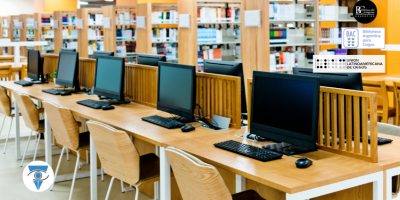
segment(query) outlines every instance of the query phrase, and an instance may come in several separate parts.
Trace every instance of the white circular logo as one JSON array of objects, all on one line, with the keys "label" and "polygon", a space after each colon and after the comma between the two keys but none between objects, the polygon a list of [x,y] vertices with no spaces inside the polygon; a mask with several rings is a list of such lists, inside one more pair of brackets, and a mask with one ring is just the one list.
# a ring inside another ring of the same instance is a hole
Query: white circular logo
[{"label": "white circular logo", "polygon": [[54,173],[52,168],[46,162],[40,161],[36,161],[29,163],[25,168],[23,172],[23,180],[26,187],[32,191],[37,192],[42,192],[48,189],[52,184],[54,180]]}]

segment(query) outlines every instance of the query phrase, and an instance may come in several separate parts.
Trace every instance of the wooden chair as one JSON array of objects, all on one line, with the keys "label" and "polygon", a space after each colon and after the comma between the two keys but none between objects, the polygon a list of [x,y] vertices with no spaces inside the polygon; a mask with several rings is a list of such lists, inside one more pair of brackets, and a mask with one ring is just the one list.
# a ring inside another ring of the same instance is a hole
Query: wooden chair
[{"label": "wooden chair", "polygon": [[38,145],[40,138],[40,133],[42,133],[45,131],[44,126],[44,120],[40,120],[39,118],[39,114],[44,114],[44,108],[38,109],[34,103],[30,98],[28,95],[19,93],[18,91],[14,91],[11,93],[13,93],[15,100],[19,108],[21,114],[24,120],[26,126],[32,130],[30,135],[29,136],[28,140],[23,156],[20,166],[22,167],[32,134],[34,131],[36,134],[36,144],[35,151],[33,159],[33,161],[35,161]]},{"label": "wooden chair", "polygon": [[11,71],[12,65],[6,65],[4,66],[0,66],[0,80],[6,80],[4,81],[11,80]]},{"label": "wooden chair", "polygon": [[253,190],[250,190],[231,195],[217,169],[213,166],[203,162],[197,158],[181,150],[169,146],[166,150],[167,155],[169,159],[180,191],[183,199],[198,200],[264,200],[258,193]]},{"label": "wooden chair", "polygon": [[396,109],[392,107],[389,107],[389,102],[386,84],[385,85],[385,81],[367,80],[363,80],[363,85],[364,91],[369,91],[376,92],[378,97],[378,99],[382,99],[383,103],[383,105],[378,105],[377,112],[379,118],[382,118],[382,123],[388,123],[388,118],[397,116],[396,115]]},{"label": "wooden chair", "polygon": [[400,126],[400,83],[399,81],[395,81],[393,82],[394,90],[395,102],[394,102],[396,105],[396,115],[394,124],[398,126]]},{"label": "wooden chair", "polygon": [[7,92],[4,88],[0,87],[0,113],[4,115],[5,115],[0,130],[0,135],[1,135],[3,128],[4,123],[6,118],[9,117],[11,118],[11,121],[8,135],[7,136],[3,152],[3,154],[5,154],[7,146],[8,141],[12,127],[12,123],[15,116],[15,109],[11,107],[11,102],[10,98],[7,94]]},{"label": "wooden chair", "polygon": [[136,187],[136,192],[135,199],[138,199],[140,185],[147,182],[154,182],[159,180],[160,172],[159,164],[160,162],[158,156],[152,153],[140,156],[134,145],[126,132],[118,130],[99,122],[89,121],[87,124],[98,153],[101,162],[105,172],[112,177],[106,197],[108,200],[114,179],[116,178]]}]

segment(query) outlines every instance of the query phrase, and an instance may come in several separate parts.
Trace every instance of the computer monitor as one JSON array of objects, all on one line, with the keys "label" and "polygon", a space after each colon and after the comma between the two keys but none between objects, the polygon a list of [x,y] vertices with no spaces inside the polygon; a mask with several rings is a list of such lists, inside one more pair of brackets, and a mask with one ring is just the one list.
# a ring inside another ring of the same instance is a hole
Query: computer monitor
[{"label": "computer monitor", "polygon": [[76,52],[76,49],[68,48],[61,48],[60,52]]},{"label": "computer monitor", "polygon": [[314,73],[312,68],[304,68],[296,67],[294,68],[293,69],[293,74],[308,76],[312,76],[319,77],[320,79],[320,86],[339,88],[354,90],[363,91],[362,77],[362,73]]},{"label": "computer monitor", "polygon": [[96,59],[99,57],[103,57],[108,56],[114,57],[114,52],[108,51],[94,51],[93,54],[93,58]]},{"label": "computer monitor", "polygon": [[195,90],[196,88],[196,81],[195,66],[178,64],[169,63],[163,62],[159,62],[158,76],[157,109],[163,111],[183,117],[189,120],[194,121],[194,114],[196,94]]},{"label": "computer monitor", "polygon": [[27,70],[28,78],[32,79],[33,81],[37,81],[41,80],[42,82],[46,81],[44,80],[43,71],[43,59],[40,55],[40,51],[36,50],[28,50],[28,63]]},{"label": "computer monitor", "polygon": [[164,62],[166,62],[166,56],[162,55],[143,54],[142,54],[137,54],[137,64],[153,66],[159,66],[158,63],[159,61]]},{"label": "computer monitor", "polygon": [[104,96],[108,98],[118,100],[114,102],[110,101],[111,104],[125,103],[124,98],[124,89],[125,67],[125,59],[121,57],[113,57],[107,56],[109,57],[98,57],[96,61],[95,79],[93,93],[100,96]]},{"label": "computer monitor", "polygon": [[241,78],[241,113],[247,113],[246,93],[245,91],[244,76],[242,63],[228,61],[208,60],[204,60],[203,62],[204,72],[209,73],[219,74],[232,76],[236,76]]},{"label": "computer monitor", "polygon": [[59,56],[57,72],[56,81],[57,79],[57,84],[60,85],[67,87],[74,87],[75,91],[76,91],[80,90],[79,79],[78,80],[79,68],[79,54],[76,52],[72,52],[62,51],[64,52],[60,52]]},{"label": "computer monitor", "polygon": [[255,71],[253,73],[250,125],[250,133],[287,144],[288,151],[293,151],[297,154],[293,145],[303,149],[302,152],[312,151],[317,149],[316,145],[318,124],[319,98],[320,85],[318,77],[311,77],[287,74],[283,74]]}]

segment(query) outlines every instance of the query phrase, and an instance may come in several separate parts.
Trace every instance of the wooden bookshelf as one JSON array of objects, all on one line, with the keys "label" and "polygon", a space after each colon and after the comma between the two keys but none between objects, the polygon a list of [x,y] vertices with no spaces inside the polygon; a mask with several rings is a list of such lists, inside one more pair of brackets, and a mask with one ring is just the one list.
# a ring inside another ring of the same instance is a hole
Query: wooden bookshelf
[{"label": "wooden bookshelf", "polygon": [[137,16],[145,16],[146,25],[146,29],[137,29],[137,39],[138,37],[137,43],[137,47],[136,52],[138,53],[151,54],[152,52],[152,35],[151,14],[151,3],[142,3],[137,5],[138,9]]},{"label": "wooden bookshelf", "polygon": [[58,29],[54,29],[54,52],[55,54],[59,54],[60,50],[63,46],[64,42],[69,41],[77,41],[77,38],[64,38],[63,35],[63,30],[67,29],[68,30],[76,29],[76,24],[69,21],[68,23],[63,23],[63,17],[67,16],[68,18],[77,16],[77,12],[75,11],[55,11],[54,14],[54,20],[58,20]]},{"label": "wooden bookshelf", "polygon": [[[32,14],[21,14],[20,17],[20,22],[22,22],[21,33],[20,32],[21,38],[20,36],[20,41],[34,41],[34,37],[27,38],[28,36],[27,32],[34,29],[33,25],[35,24],[27,24],[28,20],[32,20],[34,17],[34,15]],[[25,46],[21,47],[21,56],[27,56],[27,48],[28,47]]]},{"label": "wooden bookshelf", "polygon": [[78,9],[77,14],[77,19],[83,19],[83,29],[78,29],[78,42],[79,40],[78,47],[79,57],[89,58],[89,54],[88,45],[93,43],[98,43],[99,41],[103,41],[103,38],[99,39],[89,38],[88,35],[88,30],[89,28],[98,29],[102,29],[103,25],[101,24],[89,24],[88,14],[103,14],[103,9],[101,8],[81,8],[83,9]]},{"label": "wooden bookshelf", "polygon": [[[10,37],[10,28],[11,16],[3,16],[5,17],[0,17],[1,22],[0,23],[0,38],[3,39],[9,39]],[[0,55],[3,55],[3,50],[9,47],[0,47]],[[3,27],[3,20],[7,20],[8,27],[7,25],[7,27]],[[3,31],[6,31],[7,33],[7,37],[3,37]],[[6,51],[9,52],[9,51],[10,50]],[[9,53],[8,55],[10,55]]]},{"label": "wooden bookshelf", "polygon": [[36,46],[35,49],[40,51],[42,53],[40,54],[48,53],[52,53],[54,52],[54,48],[52,48],[54,39],[54,34],[53,37],[45,37],[44,34],[46,30],[53,30],[53,25],[50,23],[42,23],[42,18],[49,18],[53,17],[53,13],[34,13],[34,21],[38,22],[37,23],[37,29],[34,30],[34,40],[37,41],[47,41],[50,43],[46,46]]},{"label": "wooden bookshelf", "polygon": [[[13,23],[15,21],[13,20],[18,20],[20,23],[20,16],[18,15],[11,15],[10,24],[9,35],[9,39],[10,37],[11,42],[19,41],[21,37],[14,37],[13,32],[14,34],[14,30],[21,32],[21,31],[21,27],[17,26]],[[8,55],[14,55],[14,51],[13,47],[8,47]],[[21,36],[21,34],[20,32],[20,36]]]}]

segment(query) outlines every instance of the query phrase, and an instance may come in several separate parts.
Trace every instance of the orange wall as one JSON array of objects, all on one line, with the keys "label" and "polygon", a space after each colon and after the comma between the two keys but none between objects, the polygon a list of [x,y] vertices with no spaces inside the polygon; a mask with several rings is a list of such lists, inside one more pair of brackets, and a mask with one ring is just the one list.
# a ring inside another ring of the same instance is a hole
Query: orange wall
[{"label": "orange wall", "polygon": [[63,11],[76,11],[77,9],[77,4],[78,0],[44,0],[45,2],[45,12]]},{"label": "orange wall", "polygon": [[44,5],[44,0],[35,0],[34,3],[35,9],[35,13],[41,13],[45,12]]}]

